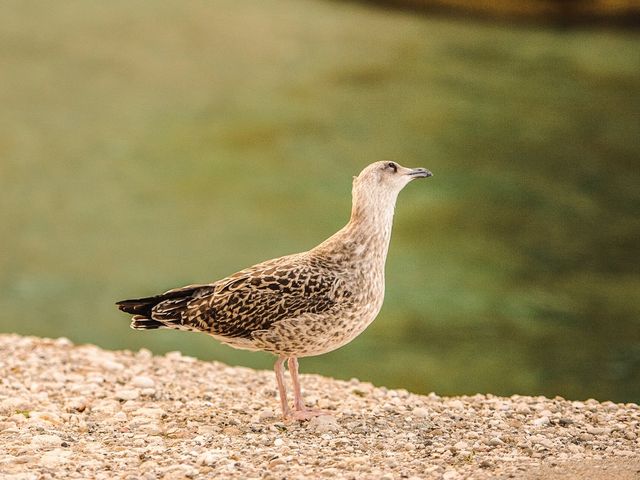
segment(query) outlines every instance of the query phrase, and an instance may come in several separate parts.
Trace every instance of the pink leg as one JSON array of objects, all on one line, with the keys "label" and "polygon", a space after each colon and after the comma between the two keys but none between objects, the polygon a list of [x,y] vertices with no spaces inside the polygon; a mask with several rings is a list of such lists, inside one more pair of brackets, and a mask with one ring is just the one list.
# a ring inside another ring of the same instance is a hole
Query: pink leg
[{"label": "pink leg", "polygon": [[288,357],[288,368],[291,376],[294,392],[294,406],[295,410],[300,411],[306,410],[303,399],[302,399],[300,383],[299,384],[298,369],[299,365],[296,357]]},{"label": "pink leg", "polygon": [[326,411],[308,409],[305,405],[302,397],[298,374],[298,361],[296,357],[288,357],[288,366],[292,381],[294,392],[294,410],[291,414],[291,417],[296,420],[308,420],[316,416],[325,415],[331,415]]},{"label": "pink leg", "polygon": [[287,396],[286,387],[284,381],[284,371],[283,364],[286,357],[280,357],[276,360],[274,368],[276,377],[280,400],[282,410],[283,418],[286,419],[290,416],[290,411],[287,400]]}]

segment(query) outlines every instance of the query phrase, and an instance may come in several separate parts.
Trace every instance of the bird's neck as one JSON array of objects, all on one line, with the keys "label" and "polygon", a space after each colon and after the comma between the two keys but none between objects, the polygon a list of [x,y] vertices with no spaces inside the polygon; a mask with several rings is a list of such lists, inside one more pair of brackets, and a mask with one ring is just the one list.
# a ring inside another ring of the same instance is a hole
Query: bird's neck
[{"label": "bird's neck", "polygon": [[351,216],[347,225],[327,240],[317,247],[318,251],[330,255],[339,261],[358,262],[370,262],[372,268],[379,268],[383,270],[388,250],[391,234],[395,204],[395,197],[389,199],[385,202],[369,202],[362,198],[354,196]]}]

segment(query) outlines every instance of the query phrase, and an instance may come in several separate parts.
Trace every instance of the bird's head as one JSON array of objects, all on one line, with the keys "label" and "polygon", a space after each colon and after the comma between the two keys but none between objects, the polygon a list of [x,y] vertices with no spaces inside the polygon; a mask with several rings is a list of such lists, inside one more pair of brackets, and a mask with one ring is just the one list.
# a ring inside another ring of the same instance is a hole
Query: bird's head
[{"label": "bird's head", "polygon": [[415,179],[431,177],[432,173],[424,168],[406,168],[393,161],[381,161],[370,164],[353,180],[353,194],[354,214],[381,213],[389,211],[393,213],[398,193],[410,182]]}]

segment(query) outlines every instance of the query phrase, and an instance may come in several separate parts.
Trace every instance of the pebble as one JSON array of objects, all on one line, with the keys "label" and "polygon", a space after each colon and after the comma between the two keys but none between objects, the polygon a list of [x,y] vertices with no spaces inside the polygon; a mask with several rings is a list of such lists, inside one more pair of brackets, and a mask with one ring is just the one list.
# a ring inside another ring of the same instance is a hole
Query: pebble
[{"label": "pebble", "polygon": [[309,428],[315,429],[316,432],[320,433],[335,432],[340,430],[340,426],[337,421],[335,417],[328,415],[320,415],[311,419],[309,423]]},{"label": "pebble", "polygon": [[610,429],[606,428],[588,427],[586,432],[592,435],[599,435],[608,434],[612,431]]},{"label": "pebble", "polygon": [[215,452],[204,452],[198,456],[196,460],[196,464],[199,465],[211,466],[216,464],[220,457],[220,454]]},{"label": "pebble", "polygon": [[270,469],[274,469],[274,468],[286,465],[286,461],[284,459],[280,458],[275,458],[269,462],[268,467]]},{"label": "pebble", "polygon": [[138,398],[139,396],[139,391],[134,389],[121,389],[116,391],[114,395],[116,399],[125,401],[130,400],[134,400]]},{"label": "pebble", "polygon": [[467,442],[461,441],[459,442],[458,442],[454,445],[454,449],[459,450],[468,450],[469,446]]},{"label": "pebble", "polygon": [[73,346],[73,343],[68,338],[64,337],[60,337],[55,340],[55,344],[59,347],[69,347]]},{"label": "pebble", "polygon": [[126,421],[127,421],[128,418],[125,412],[120,411],[113,416],[113,419],[119,422]]},{"label": "pebble", "polygon": [[412,409],[412,415],[418,418],[425,418],[429,417],[429,410],[425,408],[421,407],[417,407]]},{"label": "pebble", "polygon": [[136,376],[132,378],[130,383],[132,387],[147,389],[151,389],[155,387],[155,383],[153,379],[149,377],[145,376]]},{"label": "pebble", "polygon": [[50,412],[44,412],[32,411],[29,415],[29,420],[33,422],[34,421],[38,421],[50,423],[57,424],[61,423],[61,419],[56,413]]},{"label": "pebble", "polygon": [[264,408],[266,409],[262,409],[258,415],[258,417],[259,421],[264,422],[264,421],[272,419],[277,418],[277,416],[274,411],[275,410],[268,408]]},{"label": "pebble", "polygon": [[543,416],[533,420],[532,423],[534,426],[539,427],[548,425],[550,422],[549,417],[545,416]]},{"label": "pebble", "polygon": [[39,434],[41,435],[36,435],[31,438],[31,444],[38,448],[45,447],[60,446],[62,442],[61,438],[59,436],[51,434]]},{"label": "pebble", "polygon": [[242,431],[238,428],[234,426],[228,426],[223,429],[223,433],[226,435],[230,436],[234,436],[241,435]]},{"label": "pebble", "polygon": [[159,408],[155,408],[143,407],[132,411],[132,415],[137,416],[160,418],[165,415],[165,411]]},{"label": "pebble", "polygon": [[588,433],[580,433],[577,438],[582,441],[585,442],[589,442],[593,440],[593,435]]},{"label": "pebble", "polygon": [[124,370],[125,368],[123,364],[108,359],[104,359],[100,364],[100,366],[106,370],[111,372]]},{"label": "pebble", "polygon": [[45,453],[40,458],[40,463],[44,466],[51,468],[54,467],[58,467],[59,465],[67,463],[73,452],[64,449],[56,448],[56,449],[49,451]]},{"label": "pebble", "polygon": [[538,436],[535,440],[532,437],[532,441],[534,444],[542,446],[548,449],[552,449],[553,447],[553,443],[551,440],[546,438],[542,436]]}]

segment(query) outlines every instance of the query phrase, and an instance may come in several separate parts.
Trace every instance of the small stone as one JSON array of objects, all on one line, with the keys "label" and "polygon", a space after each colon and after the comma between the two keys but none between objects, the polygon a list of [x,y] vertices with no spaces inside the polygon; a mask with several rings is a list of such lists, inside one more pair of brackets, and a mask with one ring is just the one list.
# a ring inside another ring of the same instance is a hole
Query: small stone
[{"label": "small stone", "polygon": [[461,401],[456,399],[449,402],[448,401],[448,406],[456,410],[464,410],[464,403]]},{"label": "small stone", "polygon": [[148,388],[154,388],[155,384],[154,380],[152,378],[145,376],[136,376],[134,377],[133,377],[130,383],[134,387],[147,389]]},{"label": "small stone", "polygon": [[267,420],[276,418],[276,414],[273,410],[269,408],[264,408],[266,409],[261,410],[259,414],[258,415],[258,420],[262,422],[266,421]]},{"label": "small stone", "polygon": [[87,403],[85,399],[81,398],[74,398],[69,401],[66,406],[66,411],[70,413],[76,412],[77,413],[81,413],[85,411],[87,407]]},{"label": "small stone", "polygon": [[45,412],[31,411],[29,417],[31,421],[36,421],[47,422],[53,424],[61,424],[61,419],[57,414],[50,412]]},{"label": "small stone", "polygon": [[127,421],[128,417],[127,416],[124,412],[120,411],[113,416],[113,419],[119,422]]},{"label": "small stone", "polygon": [[458,478],[459,475],[457,471],[453,470],[446,470],[442,476],[442,479],[445,480],[452,480]]},{"label": "small stone", "polygon": [[112,372],[124,370],[124,365],[118,362],[111,360],[108,359],[104,359],[100,364],[105,370],[112,371]]},{"label": "small stone", "polygon": [[[15,422],[17,424],[22,424],[26,422],[29,414],[30,413],[26,412],[20,412],[22,413],[17,413],[9,417],[8,420]],[[25,413],[26,413],[26,417],[25,414]]]},{"label": "small stone", "polygon": [[15,422],[11,421],[6,421],[8,422],[0,422],[0,431],[12,431],[17,428],[17,424]]},{"label": "small stone", "polygon": [[459,441],[454,445],[454,449],[457,450],[467,450],[469,447],[468,443],[463,441]]},{"label": "small stone", "polygon": [[286,463],[284,459],[278,457],[274,459],[269,462],[268,467],[269,469],[273,469],[277,467],[286,465]]},{"label": "small stone", "polygon": [[161,425],[157,423],[152,421],[138,426],[137,430],[144,433],[148,435],[152,435],[154,436],[162,434],[162,429]]},{"label": "small stone", "polygon": [[284,441],[280,438],[276,438],[274,442],[274,446],[279,447],[283,445],[284,443]]},{"label": "small stone", "polygon": [[140,408],[135,410],[131,412],[133,416],[137,416],[148,417],[158,419],[165,415],[165,410],[158,408],[148,408]]},{"label": "small stone", "polygon": [[210,466],[215,465],[220,458],[220,454],[214,450],[210,452],[205,452],[198,456],[196,460],[196,465],[201,465]]},{"label": "small stone", "polygon": [[67,462],[69,457],[71,456],[72,452],[68,450],[59,449],[55,449],[45,453],[45,454],[40,457],[39,463],[44,466],[49,468],[56,467]]},{"label": "small stone", "polygon": [[134,389],[120,389],[122,390],[117,390],[114,395],[116,399],[125,401],[130,400],[134,400],[138,398],[139,396],[139,391]]},{"label": "small stone", "polygon": [[328,415],[322,415],[315,417],[313,417],[309,423],[309,427],[313,428],[316,432],[321,433],[334,432],[340,430],[340,426],[337,422],[336,418],[332,416]]},{"label": "small stone", "polygon": [[237,436],[242,434],[242,432],[238,427],[234,426],[228,426],[223,429],[223,433],[226,435],[231,436]]},{"label": "small stone", "polygon": [[429,417],[430,414],[428,409],[421,407],[415,407],[417,408],[413,408],[412,413],[413,416],[419,418],[425,418]]},{"label": "small stone", "polygon": [[51,434],[42,434],[33,436],[31,440],[31,444],[38,448],[60,446],[62,442],[61,438],[59,436]]},{"label": "small stone", "polygon": [[547,449],[551,450],[554,446],[552,441],[549,439],[542,437],[543,438],[539,438],[534,441],[534,444],[539,445]]},{"label": "small stone", "polygon": [[151,351],[150,350],[145,348],[141,348],[136,354],[136,357],[140,359],[147,360],[151,359],[153,355]]},{"label": "small stone", "polygon": [[584,451],[584,447],[577,445],[573,444],[569,444],[567,448],[572,453],[581,453]]},{"label": "small stone", "polygon": [[543,416],[533,420],[532,423],[534,426],[539,427],[547,425],[550,423],[549,417],[545,416]]}]

